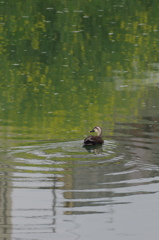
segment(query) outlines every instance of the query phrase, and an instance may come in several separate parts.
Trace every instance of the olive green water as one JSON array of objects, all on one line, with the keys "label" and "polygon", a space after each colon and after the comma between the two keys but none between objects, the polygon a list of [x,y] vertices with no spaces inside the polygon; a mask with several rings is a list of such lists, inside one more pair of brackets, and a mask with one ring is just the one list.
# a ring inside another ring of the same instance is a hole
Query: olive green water
[{"label": "olive green water", "polygon": [[[159,197],[159,149],[158,145],[159,131],[159,3],[155,1],[105,1],[101,0],[79,1],[31,1],[9,0],[0,2],[0,133],[0,239],[26,239],[33,240],[53,239],[60,240],[67,239],[71,240],[80,239],[88,240],[105,239],[146,239],[157,240],[159,233],[158,227],[159,215],[158,205]],[[96,124],[102,127],[104,143],[102,147],[87,149],[82,147],[84,139]]]}]

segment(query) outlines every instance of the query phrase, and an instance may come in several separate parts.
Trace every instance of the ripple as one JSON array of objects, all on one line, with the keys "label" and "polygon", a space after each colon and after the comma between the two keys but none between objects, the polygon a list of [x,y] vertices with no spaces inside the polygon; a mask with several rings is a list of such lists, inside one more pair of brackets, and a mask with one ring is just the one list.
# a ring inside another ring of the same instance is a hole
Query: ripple
[{"label": "ripple", "polygon": [[[111,158],[111,161],[117,161],[123,158],[121,157],[123,156],[114,156],[115,152],[111,151],[111,149],[113,145],[110,141],[105,143],[102,150],[102,148],[96,148],[90,149],[87,151],[86,149],[82,148],[82,141],[70,141],[72,142],[52,143],[47,143],[35,146],[27,146],[11,148],[8,152],[8,156],[14,158],[14,163],[19,165],[20,167],[24,164],[31,167],[42,165],[43,168],[46,168],[49,164],[49,166],[53,165],[57,167],[60,165],[64,167],[63,165],[67,165],[69,163],[67,162],[72,162],[74,166],[74,162],[75,162],[82,165],[90,163],[98,163],[100,164],[110,160]],[[98,159],[100,161],[95,162],[94,159]],[[71,167],[70,163],[68,167]]]},{"label": "ripple", "polygon": [[[158,192],[158,187],[159,179],[157,175],[159,170],[159,168],[156,164],[145,161],[134,149],[128,147],[128,142],[125,142],[113,140],[106,140],[102,148],[92,148],[86,149],[82,147],[82,141],[75,141],[52,143],[39,143],[29,146],[14,147],[9,149],[7,153],[8,157],[6,163],[8,166],[8,170],[12,173],[11,177],[14,189],[25,189],[38,191],[49,190],[53,191],[55,196],[61,194],[61,199],[58,199],[58,205],[62,206],[63,210],[66,214],[91,214],[105,212],[102,206],[118,204],[127,204],[132,201],[130,197],[134,195],[151,194]],[[93,209],[96,205],[97,209]],[[153,177],[151,176],[153,172]]]}]

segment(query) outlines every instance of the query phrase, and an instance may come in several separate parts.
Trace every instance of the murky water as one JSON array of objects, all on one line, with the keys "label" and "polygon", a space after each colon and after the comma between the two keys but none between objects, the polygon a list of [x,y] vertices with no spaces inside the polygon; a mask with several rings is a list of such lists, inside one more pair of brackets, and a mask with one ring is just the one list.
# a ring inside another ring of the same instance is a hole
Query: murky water
[{"label": "murky water", "polygon": [[[158,60],[159,42],[158,19],[159,5],[157,1],[136,1],[136,3],[120,1],[106,1],[103,5],[103,0],[95,1],[60,1],[42,0],[31,2],[27,0],[22,4],[20,0],[0,1],[1,14],[0,19],[1,44],[0,49],[0,196],[0,238],[4,240],[14,239],[39,240],[47,239],[66,240],[80,240],[112,239],[157,240],[159,233],[158,227],[159,217],[158,205],[159,199],[159,150],[158,146],[159,134],[159,101]],[[102,126],[104,142],[103,146],[83,148],[83,140],[95,125]]]}]

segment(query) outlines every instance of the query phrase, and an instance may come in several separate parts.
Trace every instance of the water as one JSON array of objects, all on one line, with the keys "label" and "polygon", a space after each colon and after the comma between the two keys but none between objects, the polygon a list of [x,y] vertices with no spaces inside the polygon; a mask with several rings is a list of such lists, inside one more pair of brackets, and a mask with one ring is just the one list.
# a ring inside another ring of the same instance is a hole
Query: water
[{"label": "water", "polygon": [[13,238],[18,239],[44,239],[44,237],[51,238],[53,233],[59,239],[79,239],[86,235],[86,239],[101,237],[101,238],[107,234],[111,240],[117,237],[120,239],[127,239],[143,237],[146,239],[150,238],[155,239],[158,229],[157,225],[158,219],[157,207],[158,203],[159,170],[158,157],[159,152],[158,147],[158,133],[156,130],[156,120],[149,120],[141,119],[138,124],[125,124],[121,125],[117,122],[115,133],[117,136],[106,140],[102,148],[86,149],[82,147],[83,140],[53,143],[47,142],[37,142],[33,145],[29,145],[9,148],[5,154],[2,166],[2,188],[5,193],[2,199],[7,202],[4,206],[3,218],[7,223],[4,227],[12,233]]},{"label": "water", "polygon": [[[148,3],[139,2],[131,3],[115,1],[94,1],[82,2],[36,1],[32,3],[28,0],[22,5],[20,1],[0,2],[1,15],[0,22],[1,41],[0,56],[0,175],[1,182],[0,187],[0,239],[14,239],[35,240],[56,238],[58,240],[67,239],[71,240],[80,239],[91,240],[107,238],[112,239],[152,239],[156,240],[158,236],[159,167],[158,158],[159,154],[158,145],[159,133],[158,120],[159,105],[158,56],[159,43],[158,24],[158,2]],[[102,147],[83,148],[83,140],[96,124],[102,127],[104,143]]]}]

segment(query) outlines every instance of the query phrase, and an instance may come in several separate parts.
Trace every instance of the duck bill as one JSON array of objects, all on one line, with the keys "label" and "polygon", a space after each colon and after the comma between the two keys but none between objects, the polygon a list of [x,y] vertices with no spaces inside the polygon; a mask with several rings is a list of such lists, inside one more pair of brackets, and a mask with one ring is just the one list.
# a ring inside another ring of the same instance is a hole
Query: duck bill
[{"label": "duck bill", "polygon": [[93,130],[89,131],[92,132],[96,132]]}]

